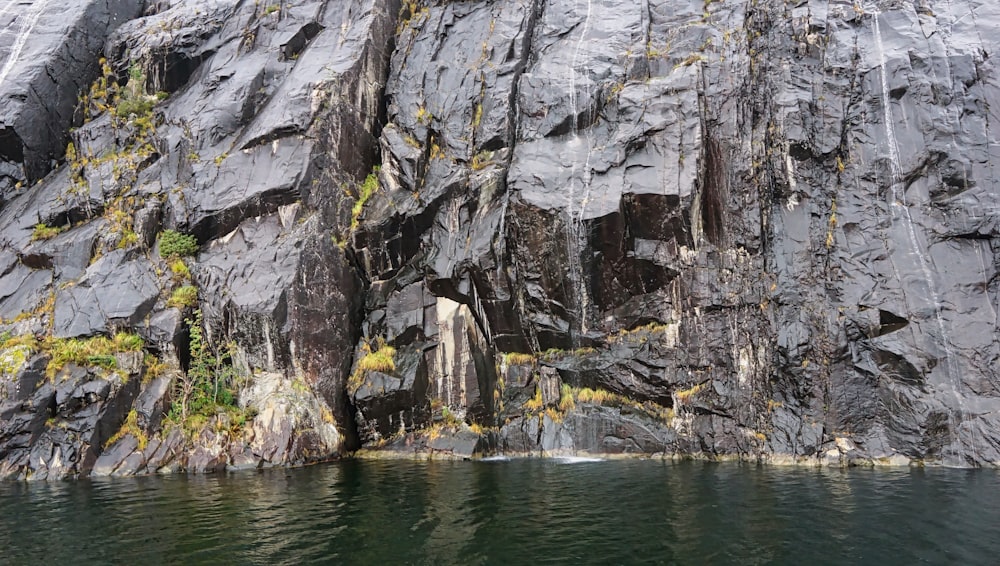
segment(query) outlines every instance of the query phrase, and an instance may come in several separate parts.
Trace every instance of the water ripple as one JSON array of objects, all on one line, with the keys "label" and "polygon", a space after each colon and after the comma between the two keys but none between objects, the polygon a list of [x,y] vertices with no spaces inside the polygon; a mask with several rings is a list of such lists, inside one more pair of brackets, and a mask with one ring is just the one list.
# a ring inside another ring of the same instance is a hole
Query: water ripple
[{"label": "water ripple", "polygon": [[990,471],[928,470],[815,470],[772,468],[732,464],[668,463],[651,461],[575,462],[536,459],[495,462],[344,462],[292,471],[247,472],[228,476],[180,476],[30,484],[0,484],[0,562],[15,564],[46,562],[85,563],[386,564],[568,564],[689,563],[734,564],[874,563],[890,564],[991,563],[1000,550],[1000,476]]}]

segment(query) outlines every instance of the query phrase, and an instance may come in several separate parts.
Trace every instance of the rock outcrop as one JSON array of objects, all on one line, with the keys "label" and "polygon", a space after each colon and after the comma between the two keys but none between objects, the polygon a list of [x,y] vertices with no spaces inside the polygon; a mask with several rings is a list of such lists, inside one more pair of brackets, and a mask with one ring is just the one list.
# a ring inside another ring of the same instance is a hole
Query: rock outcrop
[{"label": "rock outcrop", "polygon": [[[1000,96],[994,62],[1000,8],[964,0],[918,2],[629,0],[350,0],[101,2],[76,0],[68,7],[37,0],[24,9],[0,8],[0,243],[0,476],[21,478],[297,465],[364,450],[468,457],[484,452],[664,455],[841,465],[918,462],[972,467],[1000,464],[997,210],[990,108]],[[123,333],[142,341],[142,354],[98,351],[66,357],[75,344]]]}]

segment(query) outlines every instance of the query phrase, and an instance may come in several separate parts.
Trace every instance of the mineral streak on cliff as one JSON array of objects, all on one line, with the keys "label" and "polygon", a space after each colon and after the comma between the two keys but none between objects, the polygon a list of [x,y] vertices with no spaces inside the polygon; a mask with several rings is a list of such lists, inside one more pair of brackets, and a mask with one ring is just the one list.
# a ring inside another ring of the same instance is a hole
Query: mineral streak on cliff
[{"label": "mineral streak on cliff", "polygon": [[369,453],[467,456],[482,452],[676,455],[838,465],[928,463],[971,467],[1000,464],[1000,342],[997,335],[998,198],[993,169],[1000,151],[990,127],[992,101],[1000,97],[992,56],[1000,42],[1000,5],[978,1],[698,0],[278,0],[75,0],[68,2],[0,0],[0,477],[36,478],[304,464],[364,449]]}]

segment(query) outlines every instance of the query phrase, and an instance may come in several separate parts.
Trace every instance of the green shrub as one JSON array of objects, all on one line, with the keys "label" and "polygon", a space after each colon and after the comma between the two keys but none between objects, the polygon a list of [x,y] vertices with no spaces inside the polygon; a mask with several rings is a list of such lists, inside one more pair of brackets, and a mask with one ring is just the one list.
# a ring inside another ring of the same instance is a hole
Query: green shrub
[{"label": "green shrub", "polygon": [[193,235],[184,234],[173,230],[166,230],[161,233],[159,239],[159,250],[160,256],[166,259],[174,259],[187,256],[192,256],[197,253],[199,246],[196,239]]},{"label": "green shrub", "polygon": [[133,115],[140,118],[146,117],[151,113],[155,103],[155,99],[152,100],[143,96],[140,97],[123,99],[115,109],[115,115],[121,119],[127,119]]},{"label": "green shrub", "polygon": [[192,318],[185,320],[189,331],[189,363],[186,373],[176,380],[173,405],[167,417],[169,423],[183,427],[190,434],[196,433],[214,418],[218,419],[220,414],[226,414],[231,425],[230,434],[234,433],[245,424],[250,414],[238,406],[237,397],[239,378],[231,361],[231,346],[218,352],[205,340],[202,327],[203,321],[201,310],[194,310]]},{"label": "green shrub", "polygon": [[149,118],[157,101],[157,97],[147,95],[145,89],[146,78],[139,64],[133,63],[129,69],[129,81],[122,93],[122,97],[114,111],[116,116],[120,119],[127,119],[134,115],[136,118],[143,119]]}]

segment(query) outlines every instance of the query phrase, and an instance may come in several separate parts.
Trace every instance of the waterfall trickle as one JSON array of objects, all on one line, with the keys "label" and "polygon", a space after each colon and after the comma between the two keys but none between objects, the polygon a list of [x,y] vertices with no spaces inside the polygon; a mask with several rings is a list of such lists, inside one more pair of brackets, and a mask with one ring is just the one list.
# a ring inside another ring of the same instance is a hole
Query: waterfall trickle
[{"label": "waterfall trickle", "polygon": [[943,359],[946,382],[954,399],[955,407],[951,407],[948,414],[950,443],[941,456],[945,465],[959,465],[961,438],[957,435],[967,417],[962,396],[959,391],[959,375],[954,363],[945,322],[942,313],[942,305],[934,275],[925,251],[918,238],[907,200],[893,113],[887,68],[887,59],[880,23],[881,13],[877,10],[868,10],[872,17],[873,33],[880,74],[881,100],[890,167],[888,206],[891,227],[901,226],[904,231],[910,254],[916,258],[925,288],[925,293],[917,293],[923,300],[921,305],[915,305],[910,302],[918,300],[914,293],[905,293],[906,284],[897,271],[897,275],[904,290],[904,300],[911,315],[916,310],[932,310],[938,333],[937,340],[930,334],[925,334],[926,351],[930,354]]},{"label": "waterfall trickle", "polygon": [[[570,140],[568,144],[571,166],[566,213],[566,233],[569,276],[574,298],[577,302],[576,309],[580,333],[587,333],[587,313],[590,303],[583,263],[583,257],[589,245],[583,218],[585,213],[587,196],[590,182],[589,165],[592,143],[588,133],[581,139],[579,131],[579,107],[576,77],[580,51],[586,40],[592,14],[592,0],[586,0],[586,11],[580,33],[573,50],[570,66],[568,70],[570,106]],[[581,151],[585,152],[580,190],[584,191],[578,210],[574,215],[574,206],[577,200],[577,189],[578,159]],[[578,348],[578,336],[573,335],[573,346]]]},{"label": "waterfall trickle", "polygon": [[[4,83],[7,77],[18,61],[29,36],[37,24],[41,16],[44,12],[50,0],[42,0],[35,4],[22,16],[24,19],[21,23],[18,29],[17,35],[11,47],[10,52],[4,65],[0,70],[0,86]],[[0,12],[0,15],[16,3],[12,1]]]}]

